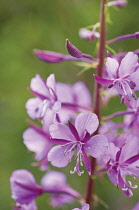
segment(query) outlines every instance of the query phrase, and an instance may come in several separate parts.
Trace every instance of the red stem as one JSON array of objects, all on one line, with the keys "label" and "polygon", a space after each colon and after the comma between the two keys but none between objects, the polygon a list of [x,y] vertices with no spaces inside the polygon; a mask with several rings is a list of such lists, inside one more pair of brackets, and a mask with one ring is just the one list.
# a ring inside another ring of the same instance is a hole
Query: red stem
[{"label": "red stem", "polygon": [[[104,59],[105,53],[105,49],[106,33],[105,16],[104,11],[105,13],[105,8],[106,0],[101,0],[100,17],[100,37],[99,41],[98,58],[99,62],[96,73],[98,75],[96,76],[102,77],[103,73]],[[96,164],[96,160],[95,158],[91,158],[92,172],[91,176],[88,177],[88,179],[86,195],[85,200],[86,198],[86,204],[87,202],[90,206],[90,210],[93,210],[93,204],[94,186],[94,179],[91,178],[91,177],[94,173]],[[95,81],[94,88],[94,98],[93,102],[95,103],[93,105],[94,109],[94,113],[98,116],[99,122],[101,119],[101,115],[100,98],[99,90],[101,86],[101,85],[96,82]],[[98,134],[98,129],[95,133],[95,135]]]}]

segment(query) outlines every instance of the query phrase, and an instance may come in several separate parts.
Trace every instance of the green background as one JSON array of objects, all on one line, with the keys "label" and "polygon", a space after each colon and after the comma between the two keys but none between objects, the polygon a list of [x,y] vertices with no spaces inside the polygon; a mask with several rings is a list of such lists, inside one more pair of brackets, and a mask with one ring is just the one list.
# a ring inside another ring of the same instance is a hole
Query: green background
[{"label": "green background", "polygon": [[[31,78],[36,74],[40,74],[45,80],[51,73],[55,73],[57,81],[68,83],[73,83],[79,80],[84,80],[91,92],[93,89],[93,76],[94,70],[87,71],[86,73],[78,77],[77,74],[80,69],[71,62],[67,62],[58,64],[49,64],[39,60],[33,55],[32,50],[35,48],[60,52],[66,54],[65,45],[65,39],[68,38],[77,47],[85,53],[96,55],[95,47],[96,43],[89,44],[88,41],[80,39],[77,33],[81,27],[94,24],[99,21],[99,5],[100,1],[96,0],[6,0],[0,0],[0,67],[1,71],[0,78],[0,105],[1,121],[0,132],[1,136],[0,143],[0,164],[1,168],[0,177],[0,210],[10,210],[14,202],[11,198],[9,179],[13,170],[24,168],[30,170],[34,175],[38,183],[45,172],[39,172],[38,168],[32,168],[31,164],[33,161],[33,154],[27,150],[22,141],[22,133],[28,127],[26,122],[29,118],[26,113],[25,104],[27,100],[31,95],[27,89],[29,86]],[[117,36],[139,31],[139,0],[129,0],[129,4],[126,8],[119,10],[112,8],[110,10],[110,14],[113,24],[109,25],[108,29],[107,38],[111,39]],[[134,197],[130,198],[126,198],[121,191],[111,184],[106,175],[96,180],[96,195],[98,196],[108,204],[111,210],[130,210],[139,199],[139,190],[134,190]],[[69,172],[73,166],[73,164],[61,170],[67,173],[68,183],[74,188],[84,194],[86,179],[86,173],[80,177],[76,175],[70,175]],[[125,40],[112,45],[114,50],[133,51],[139,47],[139,40]],[[110,104],[104,110],[104,114],[109,114],[117,110],[124,109],[124,105],[119,105],[119,98],[112,100]],[[48,196],[43,194],[37,201],[39,210],[49,210],[53,209],[48,204]],[[74,207],[81,207],[76,201],[74,204],[63,207],[62,210],[70,210]],[[94,210],[101,210],[105,209],[102,205],[98,204]]]}]

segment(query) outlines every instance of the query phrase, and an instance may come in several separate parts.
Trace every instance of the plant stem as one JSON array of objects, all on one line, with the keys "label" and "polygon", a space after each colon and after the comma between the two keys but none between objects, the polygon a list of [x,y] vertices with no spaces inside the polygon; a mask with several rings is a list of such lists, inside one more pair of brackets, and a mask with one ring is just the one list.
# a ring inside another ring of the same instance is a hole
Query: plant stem
[{"label": "plant stem", "polygon": [[117,112],[113,114],[106,116],[101,119],[104,121],[109,120],[116,117],[126,115],[132,114],[136,113],[132,110],[133,111],[125,110],[127,111],[123,111]]},{"label": "plant stem", "polygon": [[[98,58],[99,62],[96,73],[97,76],[102,77],[103,73],[104,60],[105,52],[105,47],[106,33],[105,16],[105,8],[106,0],[101,0],[100,17],[100,37],[99,41]],[[86,198],[86,204],[87,202],[90,206],[90,210],[93,210],[93,204],[94,186],[94,179],[92,179],[92,176],[94,173],[96,163],[96,159],[95,158],[91,158],[92,174],[88,178],[87,188],[86,195],[85,200]],[[93,102],[94,112],[98,117],[99,121],[101,120],[101,114],[100,97],[99,90],[101,86],[101,85],[96,82],[94,84],[94,98]],[[95,135],[98,134],[98,129],[95,133]]]}]

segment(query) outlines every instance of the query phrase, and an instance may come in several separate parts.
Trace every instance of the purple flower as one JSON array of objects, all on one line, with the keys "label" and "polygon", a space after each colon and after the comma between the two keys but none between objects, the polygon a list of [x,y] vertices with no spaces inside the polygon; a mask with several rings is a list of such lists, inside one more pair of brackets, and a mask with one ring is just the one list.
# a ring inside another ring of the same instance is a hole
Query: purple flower
[{"label": "purple flower", "polygon": [[77,208],[71,209],[74,210],[89,210],[90,208],[89,204],[85,203],[84,203],[81,208],[82,209]]},{"label": "purple flower", "polygon": [[139,32],[136,32],[135,34],[135,38],[138,39],[139,39]]},{"label": "purple flower", "polygon": [[[56,86],[56,90],[57,96],[59,101],[61,101],[61,109],[59,113],[59,117],[61,122],[66,122],[71,118],[75,118],[76,116],[76,112],[78,112],[84,110],[90,110],[91,104],[91,98],[90,93],[86,86],[83,82],[79,81],[72,85],[68,85],[63,83],[57,83]],[[84,100],[81,99],[85,98],[84,99]],[[80,94],[81,93],[83,94]]]},{"label": "purple flower", "polygon": [[[70,44],[69,54],[71,55],[66,55],[51,51],[40,50],[36,49],[34,50],[34,54],[37,55],[38,58],[46,62],[51,63],[57,63],[65,61],[81,61],[89,63],[93,63],[94,62],[93,59],[94,59],[91,55],[83,54],[75,47],[72,44],[71,46]],[[73,53],[77,51],[81,53],[80,55],[82,56],[80,56],[76,54]],[[70,50],[72,45],[74,49]]]},{"label": "purple flower", "polygon": [[48,191],[52,191],[51,192],[50,194],[51,198],[50,202],[51,206],[56,207],[60,207],[64,205],[62,204],[69,203],[73,202],[73,197],[79,198],[80,196],[81,195],[67,185],[66,182],[66,177],[63,173],[54,171],[50,171],[45,175],[44,176],[41,181],[42,187],[43,185],[44,190]]},{"label": "purple flower", "polygon": [[35,163],[34,165],[42,167],[41,168],[41,170],[45,170],[48,168],[47,164],[48,160],[47,156],[52,146],[52,142],[50,138],[49,129],[50,124],[54,122],[55,115],[51,109],[47,110],[47,119],[45,118],[43,122],[43,126],[42,129],[39,127],[31,123],[30,124],[31,128],[28,128],[23,134],[24,143],[29,150],[36,153],[35,158],[40,163]]},{"label": "purple flower", "polygon": [[127,183],[126,179],[126,175],[129,175],[135,177],[133,178],[139,177],[139,154],[138,156],[139,149],[139,145],[138,138],[135,136],[129,135],[131,136],[128,136],[126,141],[125,143],[120,149],[117,147],[112,143],[110,143],[109,147],[109,151],[110,159],[107,164],[108,174],[109,177],[111,181],[115,186],[119,186],[120,189],[124,192],[126,196],[130,197],[133,195],[131,189],[133,189],[137,188],[137,185],[133,186],[132,185],[132,184],[129,180]]},{"label": "purple flower", "polygon": [[63,173],[59,172],[52,171],[47,173],[42,179],[41,182],[42,187],[36,183],[36,182],[33,175],[28,171],[24,169],[20,169],[13,172],[11,177],[10,178],[11,189],[12,193],[12,197],[17,203],[13,210],[15,210],[19,209],[24,210],[35,210],[37,209],[36,204],[34,199],[44,193],[48,193],[51,197],[51,205],[54,206],[61,206],[65,203],[69,203],[72,202],[73,198],[74,197],[79,199],[81,196],[78,192],[73,189],[66,184],[66,177]]},{"label": "purple flower", "polygon": [[117,90],[113,87],[111,88],[107,88],[109,89],[102,88],[100,91],[101,96],[102,100],[102,102],[105,104],[103,105],[107,105],[109,101],[112,97],[114,97],[118,95]]},{"label": "purple flower", "polygon": [[79,32],[79,35],[81,38],[90,40],[90,43],[94,41],[95,38],[99,38],[100,37],[100,33],[99,33],[96,31],[100,24],[98,23],[96,23],[93,27],[92,31],[89,30],[84,28],[81,28]]},{"label": "purple flower", "polygon": [[112,1],[108,3],[107,2],[107,6],[116,6],[120,8],[125,7],[127,4],[127,0],[114,0],[116,1]]},{"label": "purple flower", "polygon": [[108,121],[106,122],[100,127],[99,132],[100,133],[105,135],[108,140],[108,142],[111,142],[115,144],[115,146],[119,147],[119,148],[123,145],[125,141],[125,137],[127,133],[125,135],[124,133],[120,133],[119,134],[119,130],[120,128],[122,132],[123,132],[124,126],[125,126],[124,123],[115,123],[111,121]]},{"label": "purple flower", "polygon": [[139,210],[139,201],[134,207],[132,210]]},{"label": "purple flower", "polygon": [[52,63],[58,63],[63,61],[64,59],[64,55],[62,54],[50,51],[46,51],[42,50],[34,49],[34,51],[33,51],[38,57],[39,58],[42,60]]},{"label": "purple flower", "polygon": [[83,58],[92,59],[93,60],[94,59],[91,55],[85,54],[84,54],[72,44],[70,43],[68,39],[66,41],[66,48],[69,54],[74,57],[79,59]]},{"label": "purple flower", "polygon": [[17,203],[22,204],[28,204],[32,202],[33,202],[34,199],[39,196],[43,193],[43,191],[42,187],[37,184],[32,174],[28,171],[24,169],[20,169],[13,172],[11,177],[10,178],[11,189],[12,193],[12,197]]},{"label": "purple flower", "polygon": [[87,29],[83,28],[81,28],[79,32],[79,36],[84,39],[90,40],[90,42],[93,42],[95,38],[99,38],[100,36],[101,35],[97,32],[93,30],[91,31]]},{"label": "purple flower", "polygon": [[133,91],[139,90],[139,71],[138,56],[133,53],[134,52],[129,52],[122,60],[120,64],[114,59],[109,57],[107,59],[106,66],[106,70],[108,75],[108,79],[97,77],[99,76],[94,76],[97,82],[102,85],[109,87],[109,88],[114,86],[115,87],[122,98],[122,100],[125,96],[129,101],[132,97],[135,98],[136,98],[135,94]]},{"label": "purple flower", "polygon": [[84,54],[73,45],[70,43],[68,39],[66,41],[66,48],[69,54],[74,57],[79,58],[81,58],[83,55]]},{"label": "purple flower", "polygon": [[124,101],[128,108],[129,107],[131,111],[132,109],[134,113],[139,113],[139,98],[136,100],[131,99],[130,101],[125,98],[125,100]]},{"label": "purple flower", "polygon": [[69,122],[69,127],[61,123],[57,123],[50,126],[50,133],[52,137],[52,141],[57,144],[59,145],[52,148],[48,154],[48,159],[51,163],[53,165],[57,167],[65,167],[70,161],[73,155],[75,150],[77,151],[76,160],[76,166],[74,167],[74,171],[71,171],[71,173],[75,173],[76,171],[80,176],[83,172],[80,171],[80,166],[82,166],[82,161],[83,161],[87,169],[89,174],[91,174],[91,166],[90,161],[87,155],[88,152],[92,157],[97,158],[101,157],[105,152],[108,144],[107,140],[105,136],[100,134],[99,134],[92,137],[90,136],[97,130],[99,122],[97,117],[95,114],[88,112],[83,112],[78,115],[75,121],[75,127],[73,124]]},{"label": "purple flower", "polygon": [[[109,143],[106,151],[104,155],[99,159],[98,158],[98,162],[104,169],[107,163],[111,158],[111,151],[113,148],[114,147],[110,146],[114,144],[115,147],[120,149],[125,143],[127,139],[127,134],[131,134],[124,123],[115,123],[111,121],[107,121],[100,127],[99,132],[100,133],[105,135]],[[120,128],[120,133],[119,131]]]},{"label": "purple flower", "polygon": [[130,114],[127,114],[124,118],[124,122],[128,129],[130,128],[131,131],[134,135],[139,136],[139,128],[138,130],[139,124],[139,98],[136,100],[131,99],[129,102],[127,99],[124,100],[125,104],[129,107],[127,111],[128,112],[130,112]]},{"label": "purple flower", "polygon": [[[58,113],[58,119],[63,122],[67,122],[67,120],[75,115],[75,112],[80,111],[84,109],[90,109],[91,103],[91,97],[89,92],[87,88],[83,82],[78,82],[73,85],[68,85],[61,83],[57,83],[55,82],[55,78],[53,74],[51,74],[48,78],[46,82],[38,75],[36,75],[36,77],[31,80],[31,91],[36,97],[37,98],[32,98],[27,101],[26,105],[27,111],[29,115],[32,119],[44,119],[49,117],[47,117],[48,111],[49,109],[53,111],[54,113]],[[82,97],[84,97],[84,101],[83,102]],[[62,104],[62,110],[61,107],[61,102]],[[82,92],[82,95],[79,93]]]},{"label": "purple flower", "polygon": [[51,74],[47,79],[46,83],[39,75],[35,75],[37,76],[31,80],[30,89],[31,87],[30,91],[36,96],[36,98],[32,98],[27,101],[26,106],[28,114],[32,119],[43,119],[48,109],[48,108],[54,111],[55,112],[59,112],[61,105],[60,101],[57,100],[56,91],[55,81],[55,77],[54,74]]},{"label": "purple flower", "polygon": [[14,206],[13,210],[37,210],[36,202],[34,201],[30,202],[32,203],[26,204],[18,204],[18,203]]}]

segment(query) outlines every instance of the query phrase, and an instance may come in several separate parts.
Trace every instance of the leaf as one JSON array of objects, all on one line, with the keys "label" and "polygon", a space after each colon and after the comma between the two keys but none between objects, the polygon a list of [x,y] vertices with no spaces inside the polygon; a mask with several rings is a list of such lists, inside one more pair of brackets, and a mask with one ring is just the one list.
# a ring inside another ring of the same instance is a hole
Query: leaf
[{"label": "leaf", "polygon": [[94,200],[100,204],[106,209],[110,209],[110,208],[106,202],[101,199],[96,195],[93,195]]},{"label": "leaf", "polygon": [[96,68],[98,66],[98,62],[95,62],[91,64],[89,64],[85,62],[77,62],[74,64],[81,67],[85,67],[76,75],[80,76],[81,75],[88,70],[92,68]]},{"label": "leaf", "polygon": [[86,72],[88,70],[92,68],[90,67],[84,67],[77,75],[79,76]]},{"label": "leaf", "polygon": [[106,22],[109,24],[112,24],[112,21],[110,15],[110,9],[107,5],[105,8],[105,9]]},{"label": "leaf", "polygon": [[115,50],[108,45],[106,45],[106,48],[114,54],[116,54]]}]

